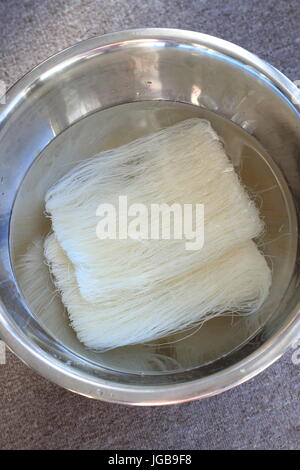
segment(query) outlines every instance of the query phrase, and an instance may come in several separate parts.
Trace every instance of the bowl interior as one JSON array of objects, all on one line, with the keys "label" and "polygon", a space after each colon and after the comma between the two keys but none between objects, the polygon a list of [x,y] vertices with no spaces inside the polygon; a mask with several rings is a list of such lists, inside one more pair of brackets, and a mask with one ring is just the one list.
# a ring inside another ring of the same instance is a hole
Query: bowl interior
[{"label": "bowl interior", "polygon": [[[296,109],[270,81],[251,67],[218,51],[196,44],[177,43],[173,40],[136,40],[99,47],[54,58],[52,66],[40,74],[28,89],[0,135],[2,173],[6,183],[4,196],[6,211],[8,256],[3,256],[5,270],[12,282],[1,295],[6,308],[15,321],[32,340],[51,355],[70,366],[93,375],[119,382],[157,384],[182,382],[212,374],[240,361],[267,341],[289,320],[292,308],[299,300],[296,292],[297,274],[297,208],[299,195],[298,158],[300,149],[299,116]],[[36,299],[30,297],[18,268],[18,259],[34,239],[49,232],[49,226],[44,216],[43,200],[47,188],[80,160],[89,157],[102,150],[119,145],[163,127],[193,116],[208,118],[224,141],[225,147],[244,183],[257,201],[266,223],[266,231],[260,242],[273,271],[273,283],[270,295],[260,312],[252,318],[221,318],[208,322],[191,336],[183,334],[148,345],[137,345],[101,353],[90,351],[82,346],[71,329],[59,298],[55,294],[40,252],[40,264],[45,300],[42,308],[36,306]]]},{"label": "bowl interior", "polygon": [[[239,347],[251,338],[266,322],[282,300],[294,268],[296,227],[292,225],[293,207],[289,192],[280,172],[263,148],[241,128],[214,112],[192,105],[166,101],[142,101],[115,106],[92,114],[69,127],[48,145],[30,167],[18,191],[11,220],[11,238],[12,256],[16,278],[27,304],[43,326],[64,346],[89,361],[124,372],[146,373],[161,372],[198,367],[216,361]],[[49,223],[44,214],[44,199],[46,190],[79,161],[92,156],[102,150],[120,145],[146,134],[160,129],[184,119],[196,116],[207,118],[222,137],[227,152],[230,156],[244,184],[258,204],[266,226],[264,235],[257,241],[264,251],[273,272],[273,282],[268,301],[254,316],[246,317],[225,316],[209,321],[200,328],[163,338],[151,344],[129,346],[101,353],[88,350],[77,339],[69,324],[68,317],[50,279],[47,267],[44,263],[42,249],[36,253],[35,269],[24,271],[18,267],[18,260],[36,238],[46,236],[50,229]],[[24,228],[24,220],[28,222]]]}]

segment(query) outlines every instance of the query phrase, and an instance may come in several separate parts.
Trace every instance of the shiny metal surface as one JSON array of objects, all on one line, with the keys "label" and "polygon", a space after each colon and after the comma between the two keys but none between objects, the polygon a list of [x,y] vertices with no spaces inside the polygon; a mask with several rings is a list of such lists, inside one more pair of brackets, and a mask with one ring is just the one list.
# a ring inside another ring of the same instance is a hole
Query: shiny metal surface
[{"label": "shiny metal surface", "polygon": [[64,387],[84,395],[109,401],[143,405],[174,403],[214,395],[241,383],[257,374],[281,356],[300,335],[298,275],[296,268],[283,304],[255,337],[238,351],[211,365],[187,371],[163,375],[143,376],[135,374],[124,374],[92,364],[74,355],[45,331],[30,312],[18,290],[10,258],[10,220],[14,201],[22,180],[37,156],[53,139],[79,120],[95,112],[118,104],[146,100],[169,100],[193,104],[217,112],[241,126],[254,136],[265,148],[281,169],[292,193],[295,206],[299,207],[300,108],[299,89],[274,68],[250,53],[234,45],[219,39],[193,32],[162,29],[147,29],[121,32],[84,41],[50,58],[20,80],[7,94],[6,104],[0,108],[0,149],[1,187],[0,220],[1,224],[0,285],[1,306],[0,317],[0,334],[17,355],[42,375]]}]

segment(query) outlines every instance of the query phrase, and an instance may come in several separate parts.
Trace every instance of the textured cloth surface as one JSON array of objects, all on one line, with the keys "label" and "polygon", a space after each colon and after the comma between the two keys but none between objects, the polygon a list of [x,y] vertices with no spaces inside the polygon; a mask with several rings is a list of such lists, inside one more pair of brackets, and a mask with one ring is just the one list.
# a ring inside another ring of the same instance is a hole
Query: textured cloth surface
[{"label": "textured cloth surface", "polygon": [[[292,352],[288,352],[285,356],[266,371],[242,386],[213,398],[172,407],[138,408],[107,404],[77,396],[50,383],[38,376],[9,352],[6,365],[0,365],[0,449],[300,449],[300,413],[299,388],[300,366],[294,365],[291,358]],[[80,40],[103,33],[137,27],[174,27],[201,31],[235,42],[266,59],[294,80],[300,79],[300,7],[299,0],[169,0],[66,0],[0,0],[0,79],[10,85],[31,68],[52,54]]]}]

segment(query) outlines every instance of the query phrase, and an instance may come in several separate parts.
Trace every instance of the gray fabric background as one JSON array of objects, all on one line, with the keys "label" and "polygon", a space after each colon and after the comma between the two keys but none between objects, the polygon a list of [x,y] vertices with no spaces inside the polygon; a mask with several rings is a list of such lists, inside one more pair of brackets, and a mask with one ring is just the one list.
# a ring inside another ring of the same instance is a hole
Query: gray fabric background
[{"label": "gray fabric background", "polygon": [[[133,408],[96,402],[70,393],[48,382],[31,371],[9,352],[7,355],[7,365],[0,365],[0,449],[225,449],[300,449],[299,365],[293,365],[290,352],[262,374],[236,389],[204,401],[163,408]],[[99,34],[135,27],[174,27],[195,30],[215,35],[234,42],[265,58],[294,80],[300,79],[300,4],[298,0],[128,0],[0,0],[0,78],[9,85],[42,60],[77,41]]]}]

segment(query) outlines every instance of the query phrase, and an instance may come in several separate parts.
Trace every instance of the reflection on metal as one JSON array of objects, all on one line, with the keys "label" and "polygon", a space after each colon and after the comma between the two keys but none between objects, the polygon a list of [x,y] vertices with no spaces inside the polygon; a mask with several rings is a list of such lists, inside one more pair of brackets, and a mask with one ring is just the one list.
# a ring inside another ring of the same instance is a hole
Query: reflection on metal
[{"label": "reflection on metal", "polygon": [[191,96],[191,104],[193,104],[198,106],[199,104],[199,98],[201,94],[201,90],[198,86],[194,84],[192,87]]}]

